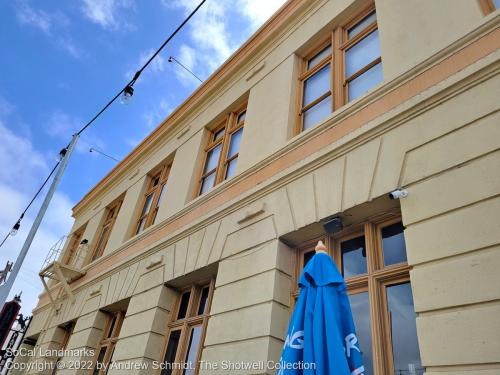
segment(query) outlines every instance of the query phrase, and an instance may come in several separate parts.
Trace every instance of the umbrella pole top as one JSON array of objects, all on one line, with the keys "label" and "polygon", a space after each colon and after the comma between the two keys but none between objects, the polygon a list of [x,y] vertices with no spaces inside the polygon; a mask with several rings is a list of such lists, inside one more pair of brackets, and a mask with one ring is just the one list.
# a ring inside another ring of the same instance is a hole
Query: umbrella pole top
[{"label": "umbrella pole top", "polygon": [[327,254],[327,249],[323,242],[320,240],[319,240],[315,248],[315,252],[318,253],[323,253]]}]

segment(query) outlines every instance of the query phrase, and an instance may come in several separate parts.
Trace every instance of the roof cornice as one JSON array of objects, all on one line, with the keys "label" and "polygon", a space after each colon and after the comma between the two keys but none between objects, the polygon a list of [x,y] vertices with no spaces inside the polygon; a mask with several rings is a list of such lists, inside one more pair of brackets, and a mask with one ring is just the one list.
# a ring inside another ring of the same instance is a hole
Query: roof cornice
[{"label": "roof cornice", "polygon": [[195,108],[216,89],[222,83],[226,80],[255,54],[259,47],[275,35],[275,32],[283,28],[289,19],[306,5],[312,3],[307,0],[289,0],[268,20],[208,78],[154,130],[133,150],[89,191],[83,197],[73,208],[73,216],[75,216],[97,196],[113,181],[126,171],[130,165],[134,163],[144,151],[150,148],[154,143],[167,134],[175,127],[183,117],[189,113],[190,109]]}]

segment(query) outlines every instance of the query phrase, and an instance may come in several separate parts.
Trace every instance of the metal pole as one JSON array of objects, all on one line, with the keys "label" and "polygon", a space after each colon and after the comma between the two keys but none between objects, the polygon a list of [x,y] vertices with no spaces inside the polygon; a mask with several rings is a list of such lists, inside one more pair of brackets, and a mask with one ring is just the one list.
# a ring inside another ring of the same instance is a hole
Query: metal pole
[{"label": "metal pole", "polygon": [[203,81],[189,69],[175,58],[172,56],[170,56],[168,61],[170,62],[174,61],[175,62],[183,68],[188,72],[195,78],[202,83],[203,83]]},{"label": "metal pole", "polygon": [[59,167],[36,217],[20,252],[15,262],[11,272],[5,284],[0,287],[0,306],[4,305],[15,281],[29,249],[40,225],[52,198],[57,188],[79,137],[79,134],[75,134],[72,139],[60,163]]}]

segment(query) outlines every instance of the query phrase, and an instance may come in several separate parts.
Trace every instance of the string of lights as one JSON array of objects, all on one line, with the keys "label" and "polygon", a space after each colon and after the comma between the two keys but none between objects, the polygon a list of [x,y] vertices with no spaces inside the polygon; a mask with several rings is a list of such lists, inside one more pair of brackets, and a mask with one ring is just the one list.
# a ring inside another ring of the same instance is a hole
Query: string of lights
[{"label": "string of lights", "polygon": [[[143,65],[140,69],[138,69],[131,80],[116,94],[75,134],[80,135],[88,128],[121,96],[121,102],[126,105],[131,99],[134,93],[134,89],[133,86],[139,78],[141,74],[159,54],[170,41],[186,24],[197,12],[206,1],[207,0],[202,0],[198,5],[168,37]],[[57,162],[49,175],[33,197],[12,228],[0,244],[1,248],[9,236],[16,234],[20,227],[21,222],[25,214],[41,192],[59,166],[60,162]],[[69,142],[68,145],[61,151],[60,156],[63,158],[70,144]]]},{"label": "string of lights", "polygon": [[89,127],[109,106],[121,96],[122,96],[122,103],[127,104],[131,99],[134,93],[134,89],[133,86],[139,78],[141,74],[146,68],[157,56],[170,41],[185,25],[207,0],[202,0],[198,5],[184,20],[149,58],[139,70],[137,70],[133,78],[128,82],[126,86],[119,91],[94,117],[79,130],[77,134],[79,135]]}]

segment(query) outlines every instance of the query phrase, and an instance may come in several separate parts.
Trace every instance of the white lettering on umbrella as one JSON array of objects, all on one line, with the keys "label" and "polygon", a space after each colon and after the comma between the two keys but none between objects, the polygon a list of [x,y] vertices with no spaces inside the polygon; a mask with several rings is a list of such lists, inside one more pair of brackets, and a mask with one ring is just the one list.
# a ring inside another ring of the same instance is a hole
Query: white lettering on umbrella
[{"label": "white lettering on umbrella", "polygon": [[346,354],[349,359],[351,353],[351,349],[354,349],[361,353],[359,348],[355,345],[358,341],[358,340],[355,334],[353,332],[345,337],[346,349]]},{"label": "white lettering on umbrella", "polygon": [[304,341],[303,339],[304,335],[304,331],[299,331],[293,332],[293,326],[292,329],[292,333],[288,334],[285,340],[284,347],[285,347],[289,346],[290,348],[300,350],[304,348]]}]

